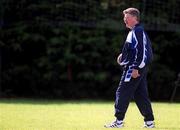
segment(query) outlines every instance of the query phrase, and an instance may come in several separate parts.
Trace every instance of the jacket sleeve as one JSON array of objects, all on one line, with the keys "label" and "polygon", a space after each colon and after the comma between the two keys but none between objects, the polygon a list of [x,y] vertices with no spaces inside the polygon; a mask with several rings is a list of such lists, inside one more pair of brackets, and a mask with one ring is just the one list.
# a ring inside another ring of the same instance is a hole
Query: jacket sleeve
[{"label": "jacket sleeve", "polygon": [[143,33],[143,29],[139,28],[135,30],[134,31],[134,39],[136,44],[134,48],[136,50],[134,50],[135,52],[133,57],[134,57],[132,64],[134,69],[139,69],[144,67],[145,63],[143,62],[145,57],[144,55],[144,51],[145,47],[144,49]]}]

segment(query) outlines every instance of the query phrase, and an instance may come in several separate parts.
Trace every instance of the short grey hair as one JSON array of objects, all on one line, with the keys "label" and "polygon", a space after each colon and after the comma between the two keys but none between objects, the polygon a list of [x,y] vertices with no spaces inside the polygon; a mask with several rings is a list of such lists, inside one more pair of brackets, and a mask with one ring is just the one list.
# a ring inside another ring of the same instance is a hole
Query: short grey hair
[{"label": "short grey hair", "polygon": [[140,21],[140,11],[136,8],[128,8],[123,11],[124,16],[125,14],[129,14],[133,16],[137,17],[137,20]]}]

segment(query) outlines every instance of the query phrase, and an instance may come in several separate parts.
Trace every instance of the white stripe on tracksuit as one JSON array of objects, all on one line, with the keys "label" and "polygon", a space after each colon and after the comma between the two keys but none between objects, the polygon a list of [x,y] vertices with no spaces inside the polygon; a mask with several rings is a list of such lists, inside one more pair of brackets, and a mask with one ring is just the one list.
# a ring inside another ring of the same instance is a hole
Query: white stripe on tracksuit
[{"label": "white stripe on tracksuit", "polygon": [[[130,31],[127,37],[126,42],[132,44],[133,48],[136,50],[135,57],[135,61],[136,63],[138,53],[137,44],[138,46],[138,41],[134,31],[133,29],[132,31]],[[142,42],[143,46],[143,49],[142,47],[143,51],[143,56],[139,66],[137,67],[142,68],[145,66],[145,59],[147,58],[146,54],[147,50],[146,47],[147,41],[146,36],[143,30],[143,41],[142,39],[143,43]],[[131,78],[132,70],[134,65],[130,65],[128,68],[127,72],[126,73],[124,81],[127,82],[129,82]],[[133,38],[135,39],[135,43],[133,43]],[[128,61],[127,62],[128,64]]]}]

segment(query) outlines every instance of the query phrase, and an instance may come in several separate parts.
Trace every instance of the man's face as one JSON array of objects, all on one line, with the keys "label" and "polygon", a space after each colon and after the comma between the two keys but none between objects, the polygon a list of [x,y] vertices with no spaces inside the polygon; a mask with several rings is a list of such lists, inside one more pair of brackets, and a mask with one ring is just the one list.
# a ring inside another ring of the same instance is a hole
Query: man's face
[{"label": "man's face", "polygon": [[125,23],[127,28],[131,28],[130,29],[134,27],[136,19],[135,18],[135,17],[129,14],[125,14],[124,17],[124,23]]}]

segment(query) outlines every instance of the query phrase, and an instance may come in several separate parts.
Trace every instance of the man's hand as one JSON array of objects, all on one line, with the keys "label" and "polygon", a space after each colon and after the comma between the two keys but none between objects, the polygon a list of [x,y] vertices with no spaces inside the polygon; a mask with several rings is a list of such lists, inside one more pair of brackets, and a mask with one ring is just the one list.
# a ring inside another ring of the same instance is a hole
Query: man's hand
[{"label": "man's hand", "polygon": [[139,77],[140,75],[137,69],[133,69],[132,73],[132,77],[135,78]]},{"label": "man's hand", "polygon": [[120,65],[121,60],[122,56],[122,52],[118,57],[117,59],[117,63]]}]

